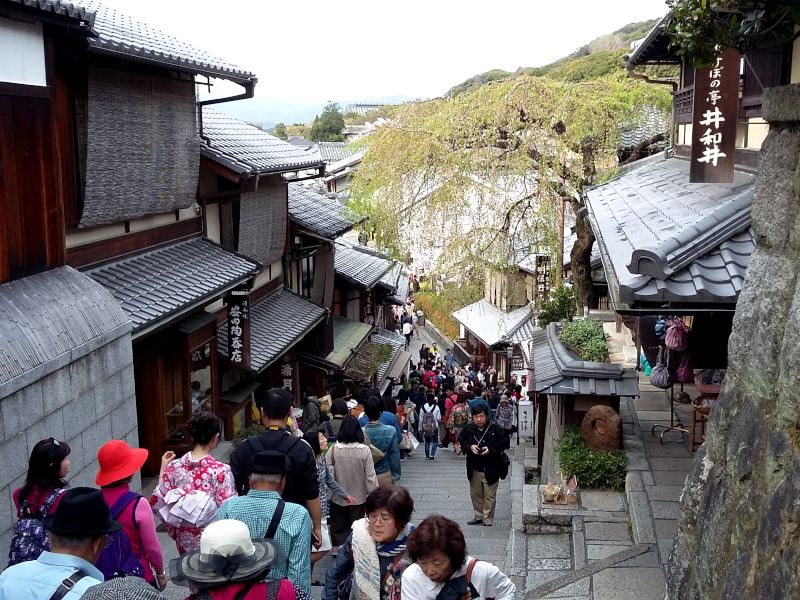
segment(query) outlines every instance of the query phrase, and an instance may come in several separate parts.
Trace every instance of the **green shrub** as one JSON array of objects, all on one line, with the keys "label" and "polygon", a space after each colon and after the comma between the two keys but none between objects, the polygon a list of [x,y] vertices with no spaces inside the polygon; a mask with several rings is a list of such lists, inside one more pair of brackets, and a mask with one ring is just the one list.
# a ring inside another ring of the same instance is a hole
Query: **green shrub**
[{"label": "green shrub", "polygon": [[567,481],[574,475],[577,479],[580,488],[609,488],[620,491],[624,491],[626,476],[626,456],[624,450],[615,450],[610,452],[590,450],[583,441],[580,434],[580,429],[576,426],[566,426],[558,445],[559,455],[559,463],[564,477]]},{"label": "green shrub", "polygon": [[238,431],[231,442],[234,447],[238,446],[239,444],[250,436],[257,435],[266,431],[266,427],[260,424],[255,424],[247,428],[243,428]]},{"label": "green shrub", "polygon": [[560,340],[577,354],[583,361],[605,362],[608,355],[608,346],[605,340],[605,335],[602,324],[598,321],[593,319],[565,322],[558,334]]},{"label": "green shrub", "polygon": [[544,328],[551,322],[558,322],[571,321],[575,315],[577,310],[576,302],[572,288],[561,283],[552,293],[549,300],[541,303],[540,309],[537,320],[540,327]]}]

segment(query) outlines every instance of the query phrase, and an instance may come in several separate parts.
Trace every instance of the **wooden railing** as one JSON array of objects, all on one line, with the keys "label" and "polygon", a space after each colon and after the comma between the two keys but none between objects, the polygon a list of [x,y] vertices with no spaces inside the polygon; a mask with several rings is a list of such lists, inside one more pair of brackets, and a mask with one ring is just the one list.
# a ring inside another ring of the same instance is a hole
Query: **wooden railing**
[{"label": "wooden railing", "polygon": [[676,124],[692,123],[693,107],[694,85],[691,85],[674,92],[673,96],[675,119]]}]

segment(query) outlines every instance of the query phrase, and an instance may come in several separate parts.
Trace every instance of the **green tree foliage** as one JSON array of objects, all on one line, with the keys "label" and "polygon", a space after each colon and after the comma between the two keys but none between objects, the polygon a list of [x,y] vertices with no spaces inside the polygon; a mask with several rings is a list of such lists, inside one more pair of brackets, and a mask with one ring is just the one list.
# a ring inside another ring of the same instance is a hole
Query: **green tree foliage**
[{"label": "green tree foliage", "polygon": [[379,109],[368,110],[365,114],[351,113],[344,115],[345,125],[349,126],[358,125],[362,125],[366,123],[373,123],[380,118],[391,120],[398,112],[401,105],[385,105],[378,108]]},{"label": "green tree foliage", "polygon": [[[409,232],[422,231],[424,242],[442,244],[440,271],[449,275],[480,271],[489,260],[498,267],[509,266],[519,248],[534,248],[556,254],[557,208],[561,197],[576,211],[583,207],[582,188],[585,182],[599,182],[599,173],[615,169],[621,122],[634,122],[647,106],[668,110],[672,101],[667,91],[631,79],[607,78],[587,84],[570,84],[544,78],[524,76],[512,81],[497,82],[451,99],[439,99],[406,105],[394,120],[365,139],[365,156],[351,187],[350,209],[359,214],[369,214],[379,247],[391,249],[397,255],[408,254],[413,238]],[[578,219],[578,242],[573,249],[576,295],[582,306],[591,299],[591,274],[588,263],[594,238],[582,218]]]},{"label": "green tree foliage", "polygon": [[271,133],[276,137],[282,140],[287,140],[287,129],[285,124],[279,121],[273,128]]},{"label": "green tree foliage", "polygon": [[547,73],[546,77],[568,82],[578,82],[594,80],[621,71],[624,64],[621,57],[629,51],[625,49],[612,50],[605,50],[598,51],[581,58],[569,61],[562,65],[554,68]]},{"label": "green tree foliage", "polygon": [[311,128],[310,134],[311,140],[318,142],[340,142],[345,140],[342,134],[344,127],[344,118],[338,104],[329,100],[321,115],[315,118]]},{"label": "green tree foliage", "polygon": [[667,0],[673,14],[666,31],[672,36],[672,43],[680,56],[693,61],[694,65],[699,68],[708,65],[727,48],[735,48],[743,53],[754,50],[781,46],[797,38],[800,32],[795,30],[800,23],[800,0]]},{"label": "green tree foliage", "polygon": [[301,137],[309,140],[310,132],[310,128],[306,125],[299,123],[294,124],[286,127],[286,132],[287,138],[290,136],[297,137]]},{"label": "green tree foliage", "polygon": [[577,354],[583,361],[600,362],[606,362],[608,354],[608,349],[602,324],[594,319],[586,319],[563,323],[558,335],[559,339]]},{"label": "green tree foliage", "polygon": [[608,452],[591,450],[586,446],[581,437],[579,428],[575,426],[566,426],[559,442],[559,463],[564,477],[568,480],[575,476],[581,488],[608,488],[620,491],[624,490],[627,470],[626,463],[626,456],[624,450],[616,450]]},{"label": "green tree foliage", "polygon": [[572,288],[562,283],[550,294],[550,299],[542,303],[537,318],[538,325],[543,328],[552,322],[568,322],[572,320],[576,314],[577,308],[574,294]]}]

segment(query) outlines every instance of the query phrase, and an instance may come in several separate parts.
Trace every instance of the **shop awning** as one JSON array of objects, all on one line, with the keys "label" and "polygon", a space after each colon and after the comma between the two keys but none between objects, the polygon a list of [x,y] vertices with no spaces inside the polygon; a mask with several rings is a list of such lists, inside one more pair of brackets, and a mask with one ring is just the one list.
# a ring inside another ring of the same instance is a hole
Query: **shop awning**
[{"label": "shop awning", "polygon": [[401,350],[397,355],[388,369],[386,373],[386,378],[390,380],[400,377],[404,372],[412,357],[411,352]]},{"label": "shop awning", "polygon": [[110,292],[133,323],[132,337],[136,338],[172,322],[220,297],[225,293],[254,276],[260,271],[260,265],[255,261],[228,251],[204,238],[196,237],[88,270],[84,273],[102,285]]},{"label": "shop awning", "polygon": [[326,361],[340,368],[344,367],[353,355],[362,345],[373,329],[371,325],[336,315],[333,316],[334,350],[324,358]]},{"label": "shop awning", "polygon": [[[250,370],[255,373],[261,372],[288,350],[303,339],[306,334],[323,320],[327,313],[326,309],[319,306],[285,288],[282,288],[252,306],[250,316]],[[222,322],[217,330],[218,347],[220,355],[227,357],[228,349],[228,340],[227,323]]]}]

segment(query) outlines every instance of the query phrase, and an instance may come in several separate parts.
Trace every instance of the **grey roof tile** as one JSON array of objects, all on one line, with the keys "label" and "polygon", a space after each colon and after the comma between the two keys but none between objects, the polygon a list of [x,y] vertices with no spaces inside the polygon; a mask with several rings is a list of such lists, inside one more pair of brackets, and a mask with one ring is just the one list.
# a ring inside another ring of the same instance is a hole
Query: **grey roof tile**
[{"label": "grey roof tile", "polygon": [[97,32],[97,37],[87,37],[91,52],[116,56],[122,56],[134,61],[171,67],[187,72],[211,76],[240,82],[254,79],[255,75],[223,59],[219,58],[107,6],[95,0],[74,0],[70,3],[56,0],[20,0],[27,5],[37,5],[43,10],[51,10],[59,14],[80,15]]},{"label": "grey roof tile", "polygon": [[400,351],[404,349],[406,339],[402,336],[388,330],[381,328],[376,328],[371,337],[371,341],[378,344],[388,345],[392,346],[392,353],[390,358],[379,365],[376,374],[379,385],[385,377],[388,369]]},{"label": "grey roof tile", "polygon": [[407,274],[407,270],[402,263],[395,261],[389,271],[380,279],[379,285],[391,291],[391,299],[393,303],[400,305],[404,305],[409,295],[409,279]]},{"label": "grey roof tile", "polygon": [[454,318],[489,347],[504,341],[513,341],[513,334],[525,325],[535,322],[535,315],[530,304],[510,312],[504,311],[482,298],[476,302],[452,313]]},{"label": "grey roof tile", "polygon": [[201,154],[239,173],[254,175],[308,169],[320,168],[323,164],[317,153],[310,153],[268,134],[255,126],[226,115],[206,105],[203,109],[203,132],[211,141],[211,145],[201,144]]},{"label": "grey roof tile", "polygon": [[82,21],[91,26],[95,18],[94,12],[82,6],[78,2],[62,0],[10,0],[30,8],[35,8],[43,12],[49,12],[55,15],[64,16],[74,19],[77,21]]},{"label": "grey roof tile", "polygon": [[317,149],[323,161],[330,163],[339,161],[348,158],[357,152],[355,151],[348,142],[317,142]]},{"label": "grey roof tile", "polygon": [[0,398],[16,391],[13,380],[60,357],[87,345],[94,340],[120,327],[124,327],[126,332],[130,329],[129,320],[109,293],[101,285],[70,267],[65,266],[0,285],[0,347]]},{"label": "grey roof tile", "polygon": [[[264,299],[252,305],[250,315],[250,327],[251,371],[258,373],[262,371],[298,342],[314,327],[322,321],[327,313],[326,309],[317,305],[285,288],[281,288]],[[224,357],[228,357],[228,340],[227,323],[222,322],[217,329],[218,351]]]},{"label": "grey roof tile", "polygon": [[538,329],[533,333],[526,356],[528,361],[527,368],[533,372],[533,389],[538,392],[549,394],[586,395],[605,396],[609,395],[630,396],[638,396],[638,378],[634,369],[625,369],[618,363],[599,363],[583,361],[563,345],[558,338],[559,324],[551,323],[544,329]]},{"label": "grey roof tile", "polygon": [[349,244],[340,240],[335,245],[334,266],[336,274],[354,284],[368,290],[373,288],[387,272],[391,266],[389,260],[375,250],[362,246]]},{"label": "grey roof tile", "polygon": [[198,237],[85,271],[87,275],[105,287],[119,302],[122,309],[134,323],[134,334],[139,333],[165,316],[190,309],[206,302],[258,273],[260,268],[257,262],[230,252],[203,238]]},{"label": "grey roof tile", "polygon": [[319,235],[332,239],[350,230],[356,223],[346,215],[346,209],[339,201],[308,189],[298,183],[291,183],[288,187],[288,208],[290,219],[299,225]]},{"label": "grey roof tile", "polygon": [[649,161],[640,169],[630,171],[606,184],[587,191],[589,215],[608,278],[616,278],[619,287],[618,308],[625,308],[641,302],[661,302],[735,303],[741,288],[741,279],[755,245],[750,224],[750,210],[754,188],[754,176],[736,170],[732,184],[688,184],[689,161],[673,159]]}]

